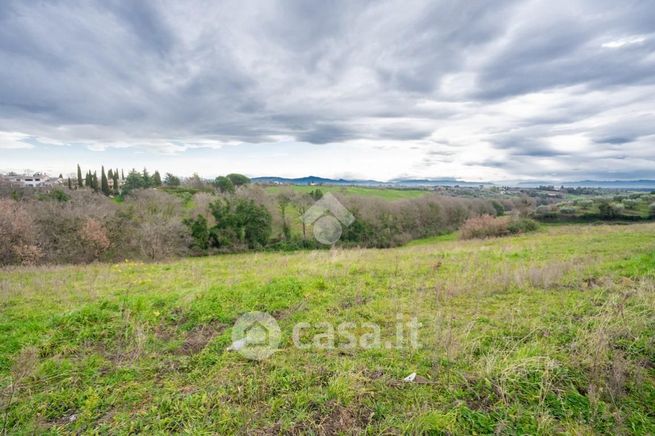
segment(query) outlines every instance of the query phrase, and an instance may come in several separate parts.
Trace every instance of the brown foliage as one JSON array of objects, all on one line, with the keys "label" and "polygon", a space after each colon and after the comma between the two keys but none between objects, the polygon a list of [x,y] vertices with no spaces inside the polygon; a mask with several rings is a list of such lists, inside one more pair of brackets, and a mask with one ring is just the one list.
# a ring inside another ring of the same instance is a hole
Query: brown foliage
[{"label": "brown foliage", "polygon": [[37,244],[37,230],[31,215],[24,207],[22,203],[7,199],[0,199],[0,264],[12,264],[16,263],[27,264],[33,264],[39,261],[43,254]]}]

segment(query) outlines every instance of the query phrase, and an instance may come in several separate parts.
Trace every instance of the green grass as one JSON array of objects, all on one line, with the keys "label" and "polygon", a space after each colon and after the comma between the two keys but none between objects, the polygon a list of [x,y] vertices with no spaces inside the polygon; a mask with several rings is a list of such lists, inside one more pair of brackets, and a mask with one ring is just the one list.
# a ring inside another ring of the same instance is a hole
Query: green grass
[{"label": "green grass", "polygon": [[[458,241],[451,234],[388,250],[331,250],[289,253],[254,253],[181,260],[169,263],[9,268],[0,271],[0,428],[7,433],[273,433],[308,433],[555,434],[654,434],[655,430],[655,223],[626,226],[546,226],[537,233],[502,239]],[[320,332],[319,322],[354,322],[361,334],[364,322],[380,325],[383,343],[394,338],[398,314],[405,321],[415,316],[422,324],[418,334],[421,348],[301,350],[293,346],[291,335],[296,322],[311,322],[311,331]],[[264,361],[251,361],[225,349],[231,344],[231,326],[242,313],[255,310],[270,312],[279,322],[283,335],[280,351]],[[402,378],[415,371],[422,383],[401,383]]]},{"label": "green grass", "polygon": [[265,188],[268,192],[277,193],[284,189],[291,189],[297,192],[301,192],[308,193],[313,190],[320,189],[324,193],[330,192],[335,193],[341,193],[361,196],[382,198],[388,200],[396,200],[417,198],[427,194],[429,190],[413,189],[379,188],[369,187],[343,186],[329,186],[287,185],[283,186],[269,186]]}]

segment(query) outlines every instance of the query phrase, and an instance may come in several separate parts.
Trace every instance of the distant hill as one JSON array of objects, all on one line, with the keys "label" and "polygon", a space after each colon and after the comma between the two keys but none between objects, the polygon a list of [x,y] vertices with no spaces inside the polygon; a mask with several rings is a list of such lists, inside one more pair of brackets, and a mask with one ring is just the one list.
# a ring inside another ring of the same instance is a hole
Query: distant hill
[{"label": "distant hill", "polygon": [[258,177],[252,178],[253,183],[266,184],[317,185],[369,186],[394,187],[419,187],[442,186],[479,186],[480,184],[489,185],[494,185],[490,183],[468,182],[455,179],[407,179],[403,178],[393,179],[387,182],[372,180],[348,179],[334,179],[311,176],[299,178],[267,177]]},{"label": "distant hill", "polygon": [[483,182],[472,182],[452,178],[428,179],[396,178],[385,182],[374,180],[348,179],[335,179],[312,176],[297,178],[272,177],[258,177],[252,178],[253,183],[267,184],[314,185],[359,186],[398,187],[417,187],[450,186],[475,187],[480,185],[489,186],[497,185],[523,187],[553,186],[580,187],[615,189],[650,190],[655,190],[655,180],[616,180],[612,181],[594,180],[587,180],[567,182],[541,181]]},{"label": "distant hill", "polygon": [[526,187],[532,187],[552,185],[556,186],[575,187],[601,188],[612,189],[645,190],[651,190],[655,189],[655,180],[648,180],[615,180],[611,181],[595,180],[587,180],[567,182],[538,181],[530,182],[519,182],[517,186]]}]

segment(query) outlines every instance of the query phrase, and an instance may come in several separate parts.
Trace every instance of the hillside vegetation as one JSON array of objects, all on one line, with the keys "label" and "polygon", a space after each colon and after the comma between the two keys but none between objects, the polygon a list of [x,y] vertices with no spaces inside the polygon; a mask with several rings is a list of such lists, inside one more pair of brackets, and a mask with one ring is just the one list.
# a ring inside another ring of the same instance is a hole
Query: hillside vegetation
[{"label": "hillside vegetation", "polygon": [[[0,274],[0,394],[0,430],[9,433],[96,433],[159,432],[272,434],[280,432],[328,434],[367,431],[373,433],[424,432],[460,434],[655,433],[655,224],[639,224],[628,226],[548,226],[535,233],[498,239],[461,241],[443,237],[388,250],[366,249],[237,254],[148,264],[132,263],[5,268]],[[413,317],[422,323],[418,336],[421,347],[348,349],[338,340],[334,349],[297,349],[290,337],[295,323],[375,323],[381,327],[383,340],[393,336],[397,320]],[[229,349],[233,322],[243,313],[254,310],[265,311],[276,317],[283,333],[279,351],[263,361],[252,361]],[[416,372],[414,382],[401,381]]]}]

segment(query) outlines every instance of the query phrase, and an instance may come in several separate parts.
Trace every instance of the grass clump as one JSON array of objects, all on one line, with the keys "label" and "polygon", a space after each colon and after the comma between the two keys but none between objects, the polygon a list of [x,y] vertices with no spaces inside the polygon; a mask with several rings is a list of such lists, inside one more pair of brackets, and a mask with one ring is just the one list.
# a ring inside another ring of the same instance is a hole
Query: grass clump
[{"label": "grass clump", "polygon": [[499,237],[518,234],[531,232],[538,229],[537,223],[533,220],[525,218],[509,217],[494,217],[486,214],[482,216],[468,219],[462,226],[460,230],[460,239],[478,239],[494,237]]}]

